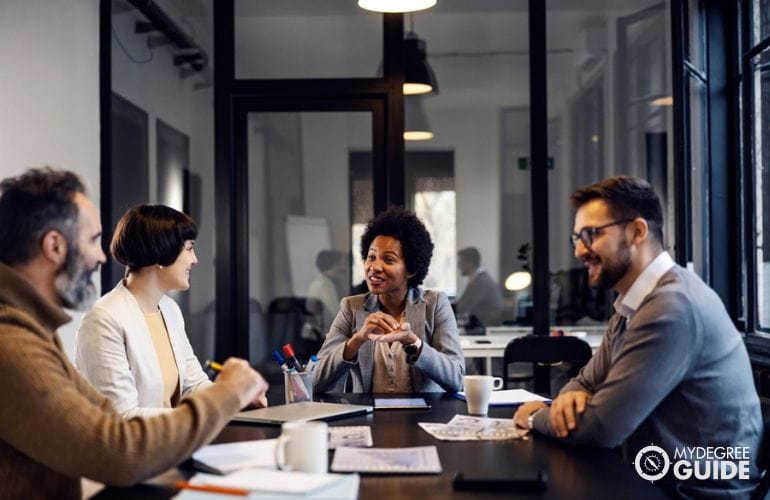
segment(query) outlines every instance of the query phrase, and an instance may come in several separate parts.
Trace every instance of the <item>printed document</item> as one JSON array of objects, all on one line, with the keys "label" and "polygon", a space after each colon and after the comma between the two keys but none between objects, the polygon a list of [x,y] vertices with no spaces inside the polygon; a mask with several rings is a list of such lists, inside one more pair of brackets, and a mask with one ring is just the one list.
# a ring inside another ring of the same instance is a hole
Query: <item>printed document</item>
[{"label": "printed document", "polygon": [[516,439],[524,437],[529,431],[525,429],[517,428],[511,418],[505,419],[456,415],[448,424],[434,423],[417,423],[421,428],[437,439],[451,441],[486,440],[495,440]]},{"label": "printed document", "polygon": [[408,473],[441,473],[441,466],[436,446],[423,446],[421,447],[393,448],[359,448],[341,447],[336,450],[331,466],[331,470],[337,472]]}]

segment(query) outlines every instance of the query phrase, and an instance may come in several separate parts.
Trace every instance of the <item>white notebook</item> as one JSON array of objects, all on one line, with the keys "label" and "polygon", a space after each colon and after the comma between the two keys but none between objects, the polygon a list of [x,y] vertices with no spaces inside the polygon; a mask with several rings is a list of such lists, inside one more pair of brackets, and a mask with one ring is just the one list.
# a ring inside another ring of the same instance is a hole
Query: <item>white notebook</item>
[{"label": "white notebook", "polygon": [[[504,390],[492,391],[489,402],[489,406],[517,406],[529,401],[542,401],[550,404],[551,400],[523,389],[511,389],[509,390]],[[465,392],[457,392],[459,393],[452,394],[459,399],[466,400]]]},{"label": "white notebook", "polygon": [[420,447],[394,448],[363,448],[341,447],[337,448],[330,469],[335,472],[349,472],[399,474],[440,474],[442,470],[436,446],[422,446]]}]

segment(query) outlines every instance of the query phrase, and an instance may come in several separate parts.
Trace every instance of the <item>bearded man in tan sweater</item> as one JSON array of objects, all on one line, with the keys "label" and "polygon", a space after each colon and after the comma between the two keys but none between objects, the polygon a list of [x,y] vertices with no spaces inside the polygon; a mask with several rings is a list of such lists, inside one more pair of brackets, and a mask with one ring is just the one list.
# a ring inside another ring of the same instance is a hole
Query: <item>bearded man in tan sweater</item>
[{"label": "bearded man in tan sweater", "polygon": [[81,498],[81,476],[110,485],[128,486],[178,464],[215,437],[237,411],[249,404],[265,405],[266,381],[243,360],[229,359],[214,384],[183,400],[173,412],[156,417],[124,420],[110,403],[80,376],[62,349],[56,329],[70,320],[62,307],[81,309],[88,306],[96,293],[90,277],[106,259],[100,243],[101,230],[98,211],[86,196],[83,184],[74,173],[47,169],[30,170],[24,175],[0,182],[0,402],[0,496],[7,498]]}]

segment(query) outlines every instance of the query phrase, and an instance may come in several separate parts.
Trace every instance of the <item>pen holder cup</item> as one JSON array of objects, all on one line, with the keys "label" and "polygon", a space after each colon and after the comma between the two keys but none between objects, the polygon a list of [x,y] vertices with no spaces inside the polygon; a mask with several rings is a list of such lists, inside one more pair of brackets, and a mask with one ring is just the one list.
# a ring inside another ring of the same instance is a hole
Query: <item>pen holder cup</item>
[{"label": "pen holder cup", "polygon": [[313,380],[311,372],[298,372],[292,373],[284,372],[285,396],[285,403],[287,404],[313,400]]}]

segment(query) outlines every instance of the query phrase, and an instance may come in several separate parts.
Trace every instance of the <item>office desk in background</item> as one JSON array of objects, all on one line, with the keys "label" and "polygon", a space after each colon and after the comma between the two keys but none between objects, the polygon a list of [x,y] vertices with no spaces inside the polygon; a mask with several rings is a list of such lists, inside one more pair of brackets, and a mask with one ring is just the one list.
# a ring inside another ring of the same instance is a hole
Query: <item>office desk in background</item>
[{"label": "office desk in background", "polygon": [[[615,451],[582,448],[563,444],[536,434],[524,440],[451,442],[436,440],[417,426],[419,422],[448,422],[455,414],[466,414],[466,403],[446,394],[421,394],[433,405],[431,410],[380,410],[370,415],[334,420],[329,425],[371,425],[375,447],[400,447],[433,445],[437,447],[443,471],[440,475],[362,475],[359,493],[361,499],[397,498],[402,499],[484,499],[537,498],[554,499],[615,498],[622,495],[624,500],[664,498],[661,492],[649,482],[641,479],[630,464],[624,463]],[[510,491],[503,493],[457,492],[452,489],[452,477],[457,470],[467,472],[533,470],[547,471],[548,482],[545,490],[538,493]],[[99,499],[166,499],[177,493],[172,486],[176,480],[188,478],[195,473],[189,469],[173,469],[145,484],[130,488],[107,488],[92,498]],[[225,442],[272,438],[279,434],[279,427],[236,423],[229,425],[214,442]],[[321,395],[319,399],[337,402],[342,397],[353,403],[371,403],[371,397],[347,394],[343,395]],[[511,418],[513,409],[491,408],[490,417]]]},{"label": "office desk in background", "polygon": [[[532,327],[500,327],[486,327],[486,335],[460,335],[461,345],[465,359],[483,358],[485,362],[485,369],[484,374],[492,374],[492,360],[496,358],[503,359],[505,348],[512,339],[532,334]],[[552,330],[563,330],[568,334],[572,332],[585,332],[585,337],[580,337],[591,345],[593,352],[598,348],[606,330],[606,326],[572,327],[553,327]]]}]

